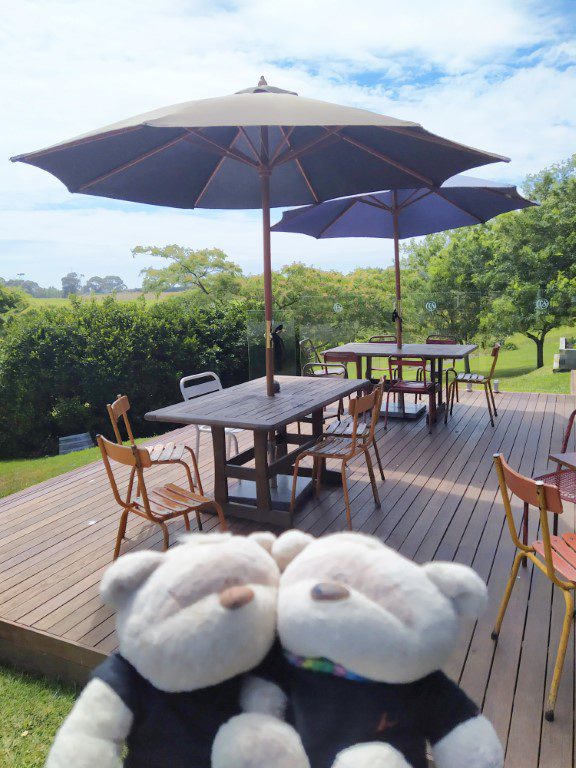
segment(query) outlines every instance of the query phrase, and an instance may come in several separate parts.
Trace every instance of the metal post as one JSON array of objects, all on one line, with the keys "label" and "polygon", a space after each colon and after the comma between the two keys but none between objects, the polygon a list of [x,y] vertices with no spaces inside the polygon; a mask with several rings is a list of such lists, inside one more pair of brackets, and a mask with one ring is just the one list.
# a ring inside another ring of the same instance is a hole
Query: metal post
[{"label": "metal post", "polygon": [[262,203],[263,245],[263,259],[264,269],[263,273],[264,283],[265,315],[265,338],[266,360],[266,387],[268,396],[274,396],[274,361],[272,343],[272,281],[271,258],[270,225],[270,172],[268,168],[261,167],[260,171]]},{"label": "metal post", "polygon": [[398,349],[402,347],[402,320],[401,297],[400,265],[399,250],[398,210],[397,199],[397,192],[393,191],[393,223],[394,245],[395,288],[396,294],[396,337]]}]

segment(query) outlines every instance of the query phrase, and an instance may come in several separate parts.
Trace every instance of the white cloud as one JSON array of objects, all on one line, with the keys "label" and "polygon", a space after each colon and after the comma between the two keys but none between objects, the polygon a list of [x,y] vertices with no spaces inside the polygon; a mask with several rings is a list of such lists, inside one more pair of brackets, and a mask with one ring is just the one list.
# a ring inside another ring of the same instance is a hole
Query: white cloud
[{"label": "white cloud", "polygon": [[[413,0],[408,4],[366,0],[361,6],[332,0],[290,0],[244,0],[216,3],[205,0],[100,0],[98,4],[82,0],[11,0],[0,30],[1,100],[4,118],[0,126],[0,157],[38,148],[128,116],[173,102],[231,92],[255,83],[262,73],[268,81],[312,97],[354,105],[419,121],[428,129],[462,142],[511,156],[514,163],[483,168],[478,175],[515,181],[573,152],[576,120],[576,49],[570,37],[571,20],[559,4],[512,0]],[[35,168],[4,163],[0,181],[0,276],[23,271],[41,282],[56,282],[71,266],[85,273],[117,272],[134,284],[138,269],[128,254],[135,243],[182,242],[192,246],[219,245],[248,270],[260,269],[259,217],[253,213],[185,213],[125,205],[104,207],[99,199],[72,198],[59,182]],[[275,263],[302,259],[320,265],[348,268],[359,263],[382,263],[381,253],[391,254],[389,243],[364,241],[317,242],[303,237],[274,236]]]}]

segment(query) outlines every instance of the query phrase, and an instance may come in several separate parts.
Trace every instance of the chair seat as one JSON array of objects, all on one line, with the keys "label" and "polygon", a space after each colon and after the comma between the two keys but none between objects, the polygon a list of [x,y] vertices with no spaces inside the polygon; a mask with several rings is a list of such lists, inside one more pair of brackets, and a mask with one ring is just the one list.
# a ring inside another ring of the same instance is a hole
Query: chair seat
[{"label": "chair seat", "polygon": [[[551,535],[552,557],[554,568],[564,578],[572,582],[576,582],[576,533],[567,533],[560,536]],[[539,540],[532,543],[534,550],[544,559],[544,543]]]},{"label": "chair seat", "polygon": [[480,374],[472,373],[464,373],[462,372],[457,374],[456,381],[470,383],[483,383],[488,380],[484,375]]},{"label": "chair seat", "polygon": [[576,503],[576,470],[564,469],[562,470],[557,470],[535,478],[534,479],[557,487],[560,493],[561,499]]},{"label": "chair seat", "polygon": [[337,457],[349,455],[351,448],[351,441],[347,438],[337,438],[331,437],[322,439],[315,445],[305,451],[305,455],[319,457]]},{"label": "chair seat", "polygon": [[145,446],[150,455],[150,458],[153,463],[164,462],[178,461],[182,460],[184,453],[187,449],[187,446],[183,444],[177,444],[173,442],[169,442],[165,444],[157,444]]},{"label": "chair seat", "polygon": [[[326,435],[343,437],[351,437],[353,430],[353,418],[349,416],[338,421],[334,421],[326,428],[325,433]],[[357,436],[361,437],[369,432],[369,425],[365,423],[359,423],[357,429]]]},{"label": "chair seat", "polygon": [[435,385],[430,382],[403,380],[394,380],[390,383],[389,390],[392,392],[399,392],[411,394],[432,394],[435,390]]},{"label": "chair seat", "polygon": [[[170,483],[168,484],[154,487],[148,491],[148,497],[151,509],[154,514],[160,517],[167,518],[182,514],[184,511],[196,509],[204,504],[213,503],[212,500],[200,494],[192,492],[174,484]],[[134,501],[133,505],[139,509],[144,511],[144,505],[138,501]]]}]

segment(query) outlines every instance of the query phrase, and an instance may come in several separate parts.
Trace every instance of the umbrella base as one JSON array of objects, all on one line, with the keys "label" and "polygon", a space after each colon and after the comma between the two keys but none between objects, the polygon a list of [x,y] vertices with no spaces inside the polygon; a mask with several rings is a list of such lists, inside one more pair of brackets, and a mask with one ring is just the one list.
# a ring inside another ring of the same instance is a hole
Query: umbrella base
[{"label": "umbrella base", "polygon": [[[425,414],[427,409],[425,404],[419,402],[418,404],[408,403],[403,408],[396,403],[390,403],[388,411],[388,419],[395,419],[416,420]],[[385,409],[381,409],[381,414],[385,415]]]}]

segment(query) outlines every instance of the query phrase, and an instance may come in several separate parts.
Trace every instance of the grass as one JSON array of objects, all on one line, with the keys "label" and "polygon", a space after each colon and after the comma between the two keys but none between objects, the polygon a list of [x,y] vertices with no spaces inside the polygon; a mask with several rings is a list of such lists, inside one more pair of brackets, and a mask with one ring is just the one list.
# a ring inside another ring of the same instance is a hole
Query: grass
[{"label": "grass", "polygon": [[97,447],[59,456],[51,456],[34,459],[21,459],[0,461],[0,498],[73,469],[83,466],[99,458],[100,454],[99,449]]},{"label": "grass", "polygon": [[[78,297],[83,300],[95,299],[99,302],[108,296],[113,295],[118,301],[129,301],[134,300],[143,295],[141,291],[135,290],[133,291],[122,291],[111,294],[92,294],[84,295],[82,294]],[[66,306],[69,302],[68,298],[35,298],[27,295],[29,302],[29,308],[45,306],[59,307]],[[146,302],[157,302],[156,294],[149,293],[144,295]],[[173,292],[162,292],[159,296],[159,300],[180,294]]]},{"label": "grass", "polygon": [[72,707],[77,693],[77,688],[6,668],[0,667],[0,697],[2,713],[0,720],[0,768],[40,768],[44,763],[55,734]]}]

